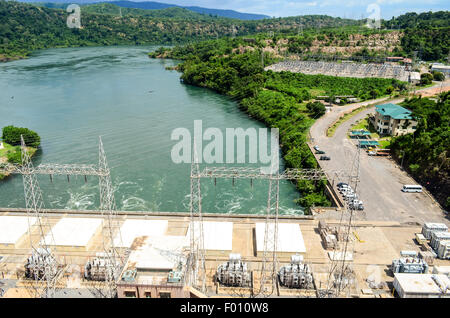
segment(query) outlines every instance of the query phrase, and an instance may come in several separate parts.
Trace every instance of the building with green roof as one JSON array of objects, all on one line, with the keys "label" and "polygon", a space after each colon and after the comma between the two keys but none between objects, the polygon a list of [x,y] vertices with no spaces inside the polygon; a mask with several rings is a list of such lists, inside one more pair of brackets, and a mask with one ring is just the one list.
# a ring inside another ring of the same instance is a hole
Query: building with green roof
[{"label": "building with green roof", "polygon": [[380,135],[386,135],[397,136],[406,134],[411,133],[415,131],[417,127],[417,121],[413,117],[411,111],[401,106],[391,103],[386,104],[377,105],[375,115],[369,118],[372,124]]}]

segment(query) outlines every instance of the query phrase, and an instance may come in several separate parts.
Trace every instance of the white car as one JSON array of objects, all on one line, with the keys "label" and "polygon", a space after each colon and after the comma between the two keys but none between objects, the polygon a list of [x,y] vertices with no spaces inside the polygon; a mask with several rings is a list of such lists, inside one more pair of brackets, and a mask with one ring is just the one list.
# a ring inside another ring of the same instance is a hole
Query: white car
[{"label": "white car", "polygon": [[313,148],[317,151],[321,150],[320,149],[318,145],[315,145]]},{"label": "white car", "polygon": [[370,156],[375,156],[376,154],[376,152],[374,151],[369,151],[368,154]]}]

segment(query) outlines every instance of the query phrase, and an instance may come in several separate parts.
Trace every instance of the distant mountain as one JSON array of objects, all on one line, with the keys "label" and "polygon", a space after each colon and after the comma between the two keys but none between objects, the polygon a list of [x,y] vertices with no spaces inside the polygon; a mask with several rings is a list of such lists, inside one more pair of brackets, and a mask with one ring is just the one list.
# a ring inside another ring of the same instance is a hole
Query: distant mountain
[{"label": "distant mountain", "polygon": [[[45,3],[45,6],[51,8],[65,8],[70,3],[76,3],[82,5],[89,4],[110,3],[125,8],[133,8],[151,10],[157,10],[175,7],[182,8],[198,13],[215,16],[245,20],[258,20],[265,19],[270,17],[266,15],[248,13],[244,13],[232,10],[214,9],[195,6],[184,6],[150,1],[136,2],[123,0],[115,1],[104,1],[80,0],[54,0],[49,3]],[[21,2],[32,3],[38,1],[28,0],[18,0]],[[64,2],[67,5],[59,5]]]},{"label": "distant mountain", "polygon": [[119,6],[129,8],[152,9],[152,10],[159,9],[163,9],[171,7],[179,7],[187,9],[198,13],[211,15],[215,15],[223,17],[239,19],[244,20],[257,20],[261,19],[270,18],[270,17],[266,15],[246,13],[243,13],[232,10],[213,9],[200,7],[196,6],[184,6],[162,3],[150,1],[141,2],[125,1],[119,0],[110,2]]}]

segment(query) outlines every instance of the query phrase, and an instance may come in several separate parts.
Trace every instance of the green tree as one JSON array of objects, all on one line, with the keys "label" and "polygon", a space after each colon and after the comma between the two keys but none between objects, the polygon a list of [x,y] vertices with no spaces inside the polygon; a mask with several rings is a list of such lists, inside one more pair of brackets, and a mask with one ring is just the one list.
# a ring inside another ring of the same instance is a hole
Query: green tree
[{"label": "green tree", "polygon": [[325,105],[319,102],[310,102],[305,106],[315,119],[324,115],[326,111],[326,109]]}]

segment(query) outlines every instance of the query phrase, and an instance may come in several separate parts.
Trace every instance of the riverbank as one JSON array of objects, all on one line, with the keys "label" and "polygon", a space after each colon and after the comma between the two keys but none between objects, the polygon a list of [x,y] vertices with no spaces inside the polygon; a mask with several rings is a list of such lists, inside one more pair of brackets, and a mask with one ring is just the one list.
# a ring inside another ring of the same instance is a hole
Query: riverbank
[{"label": "riverbank", "polygon": [[[19,159],[19,163],[20,162],[21,156],[20,146],[13,146],[8,144],[4,142],[0,142],[0,165],[9,163],[12,164],[17,164]],[[31,147],[27,147],[27,151],[31,158],[32,157],[34,156],[37,150],[36,148]],[[3,180],[9,176],[10,176],[10,173],[0,173],[0,180]]]}]

